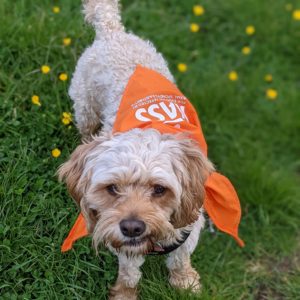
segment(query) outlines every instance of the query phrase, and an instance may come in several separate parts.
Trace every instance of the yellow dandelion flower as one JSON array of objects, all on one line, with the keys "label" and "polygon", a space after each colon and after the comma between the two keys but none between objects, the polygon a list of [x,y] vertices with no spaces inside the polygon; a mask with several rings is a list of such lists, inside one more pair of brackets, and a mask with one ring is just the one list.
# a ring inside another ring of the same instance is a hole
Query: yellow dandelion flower
[{"label": "yellow dandelion flower", "polygon": [[248,46],[244,46],[242,49],[242,53],[245,55],[249,55],[251,52],[251,48]]},{"label": "yellow dandelion flower", "polygon": [[69,37],[63,39],[63,45],[65,46],[69,46],[70,45],[72,41],[71,38],[67,38]]},{"label": "yellow dandelion flower", "polygon": [[36,106],[41,106],[40,100],[39,96],[35,95],[34,94],[31,98],[33,104],[38,105]]},{"label": "yellow dandelion flower", "polygon": [[264,80],[269,83],[273,81],[273,78],[271,74],[267,74],[264,76]]},{"label": "yellow dandelion flower", "polygon": [[293,19],[297,21],[300,21],[300,9],[296,9],[298,10],[294,10],[293,13]]},{"label": "yellow dandelion flower", "polygon": [[285,5],[285,9],[288,11],[291,11],[293,9],[293,5],[290,3],[289,3]]},{"label": "yellow dandelion flower", "polygon": [[60,13],[60,7],[58,6],[53,6],[52,9],[53,13],[57,14]]},{"label": "yellow dandelion flower", "polygon": [[68,118],[62,118],[62,123],[65,125],[69,125],[71,122],[72,121]]},{"label": "yellow dandelion flower", "polygon": [[186,64],[182,63],[179,63],[177,66],[178,70],[183,73],[187,71],[188,68]]},{"label": "yellow dandelion flower", "polygon": [[68,79],[68,75],[65,73],[61,73],[59,76],[59,80],[64,81],[66,81]]},{"label": "yellow dandelion flower", "polygon": [[266,97],[270,100],[275,100],[277,98],[278,94],[277,90],[270,88],[271,89],[267,89],[266,92]]},{"label": "yellow dandelion flower", "polygon": [[66,118],[72,119],[72,114],[68,112],[63,112],[63,117]]},{"label": "yellow dandelion flower", "polygon": [[69,125],[72,121],[72,117],[71,113],[65,112],[64,111],[62,115],[62,119],[61,119],[63,124],[65,125]]},{"label": "yellow dandelion flower", "polygon": [[253,35],[255,32],[255,27],[252,25],[250,25],[246,27],[245,31],[247,35]]},{"label": "yellow dandelion flower", "polygon": [[60,156],[61,155],[61,151],[57,148],[56,148],[52,150],[51,153],[54,158],[56,158]]},{"label": "yellow dandelion flower", "polygon": [[228,76],[229,80],[233,81],[237,81],[238,79],[238,75],[236,71],[232,71],[228,73]]},{"label": "yellow dandelion flower", "polygon": [[51,70],[51,68],[47,65],[43,65],[41,68],[41,72],[44,74],[48,74]]},{"label": "yellow dandelion flower", "polygon": [[195,16],[200,16],[204,14],[205,12],[205,10],[203,6],[199,5],[194,5],[193,8],[193,12]]},{"label": "yellow dandelion flower", "polygon": [[200,26],[198,24],[194,23],[193,23],[191,24],[190,25],[190,31],[195,33],[199,31],[200,30]]}]

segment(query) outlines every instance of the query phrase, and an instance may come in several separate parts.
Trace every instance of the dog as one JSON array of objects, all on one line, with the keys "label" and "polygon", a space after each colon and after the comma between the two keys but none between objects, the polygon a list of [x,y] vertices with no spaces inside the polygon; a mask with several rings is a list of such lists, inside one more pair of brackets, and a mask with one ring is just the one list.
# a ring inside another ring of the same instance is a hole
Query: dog
[{"label": "dog", "polygon": [[[76,125],[85,142],[77,147],[68,161],[59,168],[59,178],[65,181],[71,195],[79,205],[95,248],[103,244],[118,257],[119,265],[118,278],[110,293],[110,299],[136,299],[138,282],[141,276],[140,267],[144,262],[146,254],[168,254],[166,262],[169,272],[169,281],[172,286],[197,292],[201,289],[200,276],[192,266],[190,257],[196,246],[205,221],[203,206],[205,195],[205,183],[214,170],[213,164],[206,156],[202,147],[186,132],[175,132],[161,131],[154,126],[135,128],[127,128],[131,120],[122,123],[127,129],[122,131],[120,123],[129,114],[120,112],[125,95],[135,83],[140,86],[138,77],[145,73],[154,78],[162,77],[166,84],[175,90],[175,82],[164,58],[149,41],[145,41],[131,33],[127,33],[121,21],[119,0],[85,0],[83,3],[85,20],[94,27],[96,34],[93,44],[87,48],[78,61],[71,83],[69,94],[74,103]],[[156,126],[168,125],[158,110],[163,108],[175,121],[169,121],[173,129],[180,127],[182,123],[188,123],[189,116],[185,115],[184,107],[179,105],[187,100],[183,95],[175,96],[177,105],[170,103],[166,95],[162,95],[169,107],[162,101],[147,110],[140,106],[141,102],[137,101],[135,115],[141,122],[149,123],[151,115],[157,118]],[[145,97],[148,103],[156,103],[154,99]],[[144,92],[144,87],[139,88]]]}]

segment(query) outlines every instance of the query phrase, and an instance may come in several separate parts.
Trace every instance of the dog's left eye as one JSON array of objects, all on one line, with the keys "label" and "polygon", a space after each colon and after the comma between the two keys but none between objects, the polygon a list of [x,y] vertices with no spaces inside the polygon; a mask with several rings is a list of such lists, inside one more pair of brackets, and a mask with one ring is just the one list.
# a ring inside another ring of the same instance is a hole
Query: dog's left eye
[{"label": "dog's left eye", "polygon": [[111,195],[113,196],[117,196],[118,194],[118,189],[116,185],[114,184],[110,184],[112,185],[108,185],[106,188],[107,192]]},{"label": "dog's left eye", "polygon": [[159,185],[155,185],[153,188],[152,196],[156,197],[160,197],[164,195],[167,189],[163,186]]}]

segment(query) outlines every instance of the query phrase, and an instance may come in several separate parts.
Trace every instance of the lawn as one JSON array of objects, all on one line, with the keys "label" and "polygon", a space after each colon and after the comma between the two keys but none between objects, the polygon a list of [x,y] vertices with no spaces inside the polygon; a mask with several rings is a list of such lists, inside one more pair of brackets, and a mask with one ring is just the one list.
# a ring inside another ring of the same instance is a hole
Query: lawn
[{"label": "lawn", "polygon": [[[209,156],[219,171],[229,177],[236,187],[241,201],[243,214],[239,233],[247,245],[242,249],[228,236],[218,232],[213,234],[206,229],[192,258],[193,264],[202,276],[203,291],[200,297],[172,289],[168,284],[164,258],[149,258],[143,267],[144,276],[140,284],[141,299],[294,299],[299,299],[300,289],[300,53],[300,17],[295,10],[300,8],[300,1],[268,0],[198,0],[170,1],[124,0],[123,5],[123,19],[128,29],[153,42],[166,58],[180,88],[196,107],[199,113],[209,149]],[[102,249],[97,257],[88,238],[79,241],[73,250],[66,254],[60,253],[60,246],[76,217],[77,210],[64,185],[58,183],[56,171],[80,142],[80,138],[73,123],[63,113],[72,113],[72,106],[67,91],[77,59],[93,39],[94,31],[84,23],[80,10],[80,0],[43,1],[25,0],[0,0],[0,138],[1,183],[0,188],[0,299],[105,299],[109,288],[114,282],[117,272],[117,260],[108,252]],[[193,14],[193,7],[196,3],[202,5],[206,12],[198,17]],[[50,72],[44,75],[40,68],[44,65],[50,66]],[[180,62],[187,66],[186,73],[177,69]],[[194,33],[190,29],[191,22],[200,25],[200,30],[194,25]],[[247,26],[253,26],[256,31],[250,30],[246,33]],[[60,11],[53,12],[53,6],[58,6]]]}]

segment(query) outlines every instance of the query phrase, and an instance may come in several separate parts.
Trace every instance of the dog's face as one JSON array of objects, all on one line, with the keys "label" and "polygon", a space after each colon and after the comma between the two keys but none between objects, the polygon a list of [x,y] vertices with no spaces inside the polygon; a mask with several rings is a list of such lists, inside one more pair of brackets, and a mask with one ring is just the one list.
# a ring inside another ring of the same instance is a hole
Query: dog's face
[{"label": "dog's face", "polygon": [[213,170],[213,166],[202,153],[200,149],[189,139],[172,135],[163,135],[154,129],[144,130],[135,129],[131,131],[117,135],[96,137],[92,142],[79,146],[72,155],[69,161],[62,165],[59,171],[60,177],[65,179],[69,190],[74,199],[78,202],[88,224],[88,228],[93,237],[94,246],[97,247],[99,243],[103,243],[119,251],[135,254],[144,254],[155,249],[157,241],[165,245],[173,243],[179,237],[176,229],[184,227],[196,221],[204,199],[204,183],[209,173]]}]

